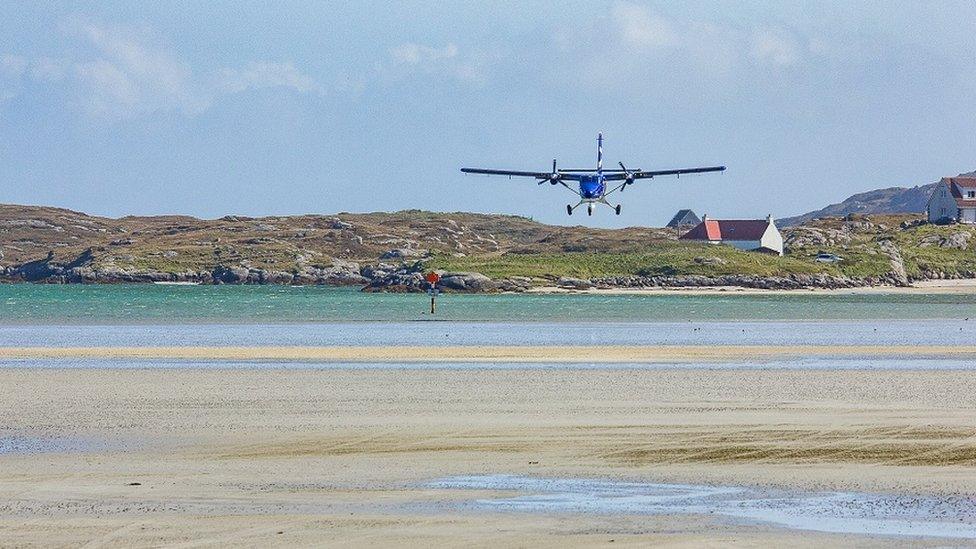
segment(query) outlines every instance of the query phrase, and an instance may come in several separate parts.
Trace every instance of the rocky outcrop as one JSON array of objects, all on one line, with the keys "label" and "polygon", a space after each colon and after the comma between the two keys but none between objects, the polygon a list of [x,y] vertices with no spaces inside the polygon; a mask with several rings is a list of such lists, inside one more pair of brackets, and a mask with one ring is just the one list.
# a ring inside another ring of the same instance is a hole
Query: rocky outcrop
[{"label": "rocky outcrop", "polygon": [[440,275],[439,287],[447,291],[470,292],[477,292],[494,291],[497,289],[490,278],[482,274],[474,272],[446,272]]},{"label": "rocky outcrop", "polygon": [[559,287],[566,289],[587,289],[592,287],[593,283],[589,280],[570,277],[560,277],[555,284]]},{"label": "rocky outcrop", "polygon": [[242,284],[248,282],[249,273],[249,269],[239,266],[217,266],[212,273],[212,279],[214,284]]},{"label": "rocky outcrop", "polygon": [[852,239],[850,230],[842,230],[827,228],[805,227],[799,227],[787,231],[784,241],[784,245],[787,252],[805,248],[841,246],[850,244]]},{"label": "rocky outcrop", "polygon": [[424,292],[428,289],[428,284],[425,279],[420,264],[409,266],[405,266],[389,272],[385,271],[377,271],[376,275],[363,290],[369,292],[386,292],[405,293]]},{"label": "rocky outcrop", "polygon": [[304,285],[364,285],[371,281],[360,273],[360,267],[358,263],[339,260],[334,260],[331,266],[313,266],[303,265],[301,269],[294,272],[290,272],[248,268],[241,266],[219,266],[211,272],[210,280],[215,284],[263,284]]},{"label": "rocky outcrop", "polygon": [[894,243],[887,239],[879,242],[879,248],[889,257],[891,268],[888,277],[894,281],[894,285],[899,286],[909,286],[910,282],[905,269],[903,260],[897,247]]},{"label": "rocky outcrop", "polygon": [[49,282],[56,283],[81,282],[81,273],[86,273],[85,269],[92,261],[93,255],[91,249],[87,249],[74,259],[65,262],[57,260],[53,252],[49,252],[45,258],[21,264],[8,269],[7,273],[10,278],[33,282]]},{"label": "rocky outcrop", "polygon": [[[531,280],[523,278],[495,281],[480,273],[472,272],[448,272],[440,271],[440,279],[437,286],[439,290],[449,293],[489,293],[505,291],[517,292],[527,290],[531,285]],[[429,285],[424,276],[424,272],[420,263],[412,265],[401,267],[391,272],[381,271],[372,271],[379,275],[368,284],[364,291],[375,292],[427,292]]]},{"label": "rocky outcrop", "polygon": [[422,257],[428,254],[426,250],[419,250],[411,248],[398,248],[396,249],[392,249],[382,254],[379,259],[384,260],[398,260]]},{"label": "rocky outcrop", "polygon": [[712,277],[696,275],[678,276],[632,276],[595,278],[589,281],[595,288],[689,288],[734,287],[779,290],[791,290],[811,288],[833,289],[852,288],[870,285],[865,280],[824,274],[811,275],[795,274],[787,277],[763,277],[744,275],[729,275]]},{"label": "rocky outcrop", "polygon": [[969,249],[970,243],[972,236],[971,232],[961,231],[945,237],[938,235],[932,235],[922,238],[919,242],[919,247],[925,247],[936,246],[943,248],[965,250]]}]

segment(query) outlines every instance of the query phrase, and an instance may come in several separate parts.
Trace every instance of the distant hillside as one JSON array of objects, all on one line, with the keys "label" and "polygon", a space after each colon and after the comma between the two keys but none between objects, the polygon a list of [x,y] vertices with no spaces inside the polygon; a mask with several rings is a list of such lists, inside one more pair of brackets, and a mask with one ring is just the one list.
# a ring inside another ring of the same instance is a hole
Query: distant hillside
[{"label": "distant hillside", "polygon": [[362,273],[364,266],[399,265],[437,256],[459,257],[512,253],[612,251],[625,252],[644,247],[650,242],[677,238],[673,230],[645,228],[607,229],[550,226],[517,216],[464,213],[435,213],[416,210],[387,213],[275,216],[263,217],[228,216],[210,220],[178,215],[142,217],[105,218],[59,208],[0,204],[0,278],[53,281],[203,281],[220,279],[228,282],[285,283],[366,283]]},{"label": "distant hillside", "polygon": [[[824,219],[784,230],[788,255],[781,257],[677,239],[674,229],[641,228],[605,229],[545,225],[523,217],[466,213],[436,213],[416,210],[385,213],[253,217],[231,216],[209,220],[179,215],[109,219],[57,208],[0,204],[0,282],[93,283],[176,282],[210,284],[355,285],[371,291],[425,291],[424,271],[442,270],[441,288],[451,291],[524,291],[534,286],[588,287],[735,286],[790,289],[809,287],[839,288],[872,285],[903,285],[917,279],[976,277],[976,227],[925,225],[919,215],[875,215],[848,220]],[[823,250],[845,258],[836,264],[814,261]]]},{"label": "distant hillside", "polygon": [[[814,219],[826,217],[841,217],[851,214],[885,214],[918,213],[924,212],[931,192],[938,182],[912,188],[894,187],[869,191],[853,195],[839,203],[832,204],[824,208],[793,217],[778,219],[777,224],[784,227],[803,224]],[[975,171],[959,175],[967,176],[976,175]]]}]

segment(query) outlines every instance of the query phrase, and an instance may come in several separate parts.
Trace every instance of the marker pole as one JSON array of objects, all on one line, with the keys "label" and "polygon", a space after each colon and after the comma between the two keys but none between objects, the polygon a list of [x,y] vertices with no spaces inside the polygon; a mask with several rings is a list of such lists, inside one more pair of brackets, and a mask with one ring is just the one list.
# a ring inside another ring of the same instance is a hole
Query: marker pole
[{"label": "marker pole", "polygon": [[430,313],[431,315],[435,314],[436,310],[436,296],[438,295],[439,291],[434,284],[430,284],[430,286],[428,289],[428,294],[430,297]]},{"label": "marker pole", "polygon": [[430,304],[430,313],[431,315],[435,314],[436,307],[435,303],[436,297],[439,292],[437,285],[440,278],[436,272],[430,272],[424,277],[428,284],[428,293],[431,299]]}]

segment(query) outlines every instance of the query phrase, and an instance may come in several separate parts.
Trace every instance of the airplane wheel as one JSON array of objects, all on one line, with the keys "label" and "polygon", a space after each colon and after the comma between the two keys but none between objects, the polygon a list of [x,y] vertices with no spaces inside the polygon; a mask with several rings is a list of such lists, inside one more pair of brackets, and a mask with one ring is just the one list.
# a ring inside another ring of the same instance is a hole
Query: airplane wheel
[{"label": "airplane wheel", "polygon": [[570,215],[571,216],[573,212],[573,209],[571,205],[568,205],[566,206],[568,215]]},{"label": "airplane wheel", "polygon": [[621,211],[621,205],[618,204],[615,208],[615,211],[616,215],[620,215]]}]

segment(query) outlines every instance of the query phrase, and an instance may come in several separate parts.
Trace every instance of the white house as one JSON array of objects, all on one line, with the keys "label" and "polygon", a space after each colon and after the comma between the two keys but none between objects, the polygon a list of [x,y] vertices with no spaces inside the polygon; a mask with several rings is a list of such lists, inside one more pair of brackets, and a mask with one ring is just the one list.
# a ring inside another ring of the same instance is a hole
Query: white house
[{"label": "white house", "polygon": [[948,177],[942,179],[935,189],[930,197],[927,209],[929,222],[957,221],[963,223],[976,223],[976,177]]},{"label": "white house", "polygon": [[703,215],[700,223],[690,231],[679,238],[683,240],[702,241],[717,244],[728,244],[743,250],[754,251],[783,255],[784,244],[782,235],[776,227],[771,215],[764,220],[720,220],[710,219],[707,215]]}]

